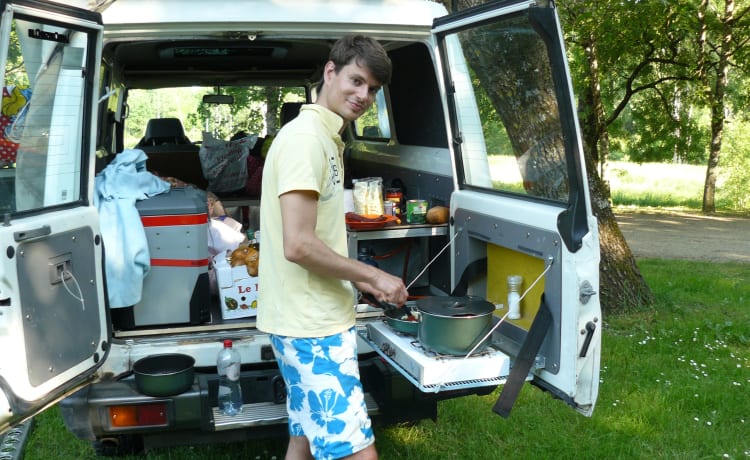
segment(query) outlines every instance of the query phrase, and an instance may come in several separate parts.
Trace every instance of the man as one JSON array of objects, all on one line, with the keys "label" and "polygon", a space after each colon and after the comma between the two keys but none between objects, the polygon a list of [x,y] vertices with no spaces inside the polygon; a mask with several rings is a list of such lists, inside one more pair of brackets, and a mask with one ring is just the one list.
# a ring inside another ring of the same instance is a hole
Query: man
[{"label": "man", "polygon": [[343,191],[343,143],[340,135],[348,124],[366,112],[382,85],[390,81],[391,63],[384,49],[375,40],[361,36],[346,36],[335,43],[325,64],[316,102],[302,107],[298,116],[280,130],[269,150],[265,165],[261,199],[261,230],[263,250],[260,266],[258,328],[270,334],[274,351],[287,387],[290,439],[286,459],[321,458],[377,459],[377,454],[358,371],[355,327],[355,289],[373,294],[378,299],[399,305],[405,304],[407,292],[402,280],[370,265],[348,258]]}]

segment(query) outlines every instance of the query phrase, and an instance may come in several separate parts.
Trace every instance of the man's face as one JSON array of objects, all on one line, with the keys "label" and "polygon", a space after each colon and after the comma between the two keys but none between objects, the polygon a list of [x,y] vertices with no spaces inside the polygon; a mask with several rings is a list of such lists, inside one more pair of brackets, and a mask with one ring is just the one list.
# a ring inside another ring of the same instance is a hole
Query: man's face
[{"label": "man's face", "polygon": [[347,122],[354,121],[366,112],[374,101],[376,94],[381,87],[381,83],[373,77],[368,67],[362,67],[353,60],[336,73],[334,64],[330,60],[326,65],[324,71],[324,88],[316,103],[324,106],[338,114]]}]

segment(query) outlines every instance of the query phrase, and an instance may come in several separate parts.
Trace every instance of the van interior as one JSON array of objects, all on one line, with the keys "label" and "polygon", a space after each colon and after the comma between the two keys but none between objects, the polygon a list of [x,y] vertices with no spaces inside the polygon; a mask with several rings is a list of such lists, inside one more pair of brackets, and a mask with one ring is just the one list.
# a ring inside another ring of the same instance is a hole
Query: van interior
[{"label": "van interior", "polygon": [[[299,112],[301,105],[315,100],[315,88],[333,42],[329,40],[274,40],[258,37],[253,40],[115,41],[108,44],[103,50],[102,94],[109,94],[100,107],[102,121],[97,139],[97,170],[101,170],[123,150],[137,148],[146,152],[148,170],[176,185],[191,185],[216,195],[226,213],[243,225],[242,232],[258,230],[260,180],[263,160],[276,132]],[[447,206],[453,185],[450,164],[446,161],[427,164],[419,160],[419,149],[447,149],[444,118],[436,80],[427,47],[419,43],[384,42],[395,69],[388,89],[389,101],[381,90],[372,109],[345,131],[345,188],[352,188],[352,180],[363,177],[382,177],[384,188],[399,187],[406,197],[427,199],[433,205]],[[355,251],[396,255],[380,262],[385,269],[412,279],[448,240],[444,235],[406,249],[404,240],[373,241]],[[242,161],[247,161],[246,183],[223,184],[221,173],[206,178],[206,165],[201,163],[201,155],[214,154],[216,142],[229,149],[244,136],[253,142]],[[447,270],[438,270],[419,279],[409,291],[417,294],[438,286],[447,294],[450,290]],[[226,323],[220,316],[212,313],[210,321]],[[220,308],[214,296],[212,308]],[[405,157],[411,150],[413,158]],[[449,262],[443,255],[441,263]],[[139,328],[143,334],[149,328]]]}]

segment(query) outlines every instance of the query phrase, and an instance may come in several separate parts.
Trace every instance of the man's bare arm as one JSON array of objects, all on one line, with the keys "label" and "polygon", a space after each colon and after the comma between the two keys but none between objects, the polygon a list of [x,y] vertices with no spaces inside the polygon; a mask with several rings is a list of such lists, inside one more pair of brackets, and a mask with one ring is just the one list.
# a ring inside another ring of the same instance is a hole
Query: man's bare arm
[{"label": "man's bare arm", "polygon": [[310,271],[323,276],[352,281],[358,289],[373,294],[376,298],[399,305],[405,303],[407,295],[406,287],[401,279],[360,261],[339,255],[319,239],[315,234],[317,210],[317,194],[312,191],[292,191],[280,196],[283,235],[284,255],[286,259]]}]

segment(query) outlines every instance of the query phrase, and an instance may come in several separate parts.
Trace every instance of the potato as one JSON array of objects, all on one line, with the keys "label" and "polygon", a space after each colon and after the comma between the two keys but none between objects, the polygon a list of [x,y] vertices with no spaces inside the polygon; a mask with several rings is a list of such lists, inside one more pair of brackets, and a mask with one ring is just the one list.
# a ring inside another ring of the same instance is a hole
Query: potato
[{"label": "potato", "polygon": [[443,224],[448,222],[449,218],[449,208],[444,206],[435,206],[427,210],[425,218],[426,222],[430,224]]}]

